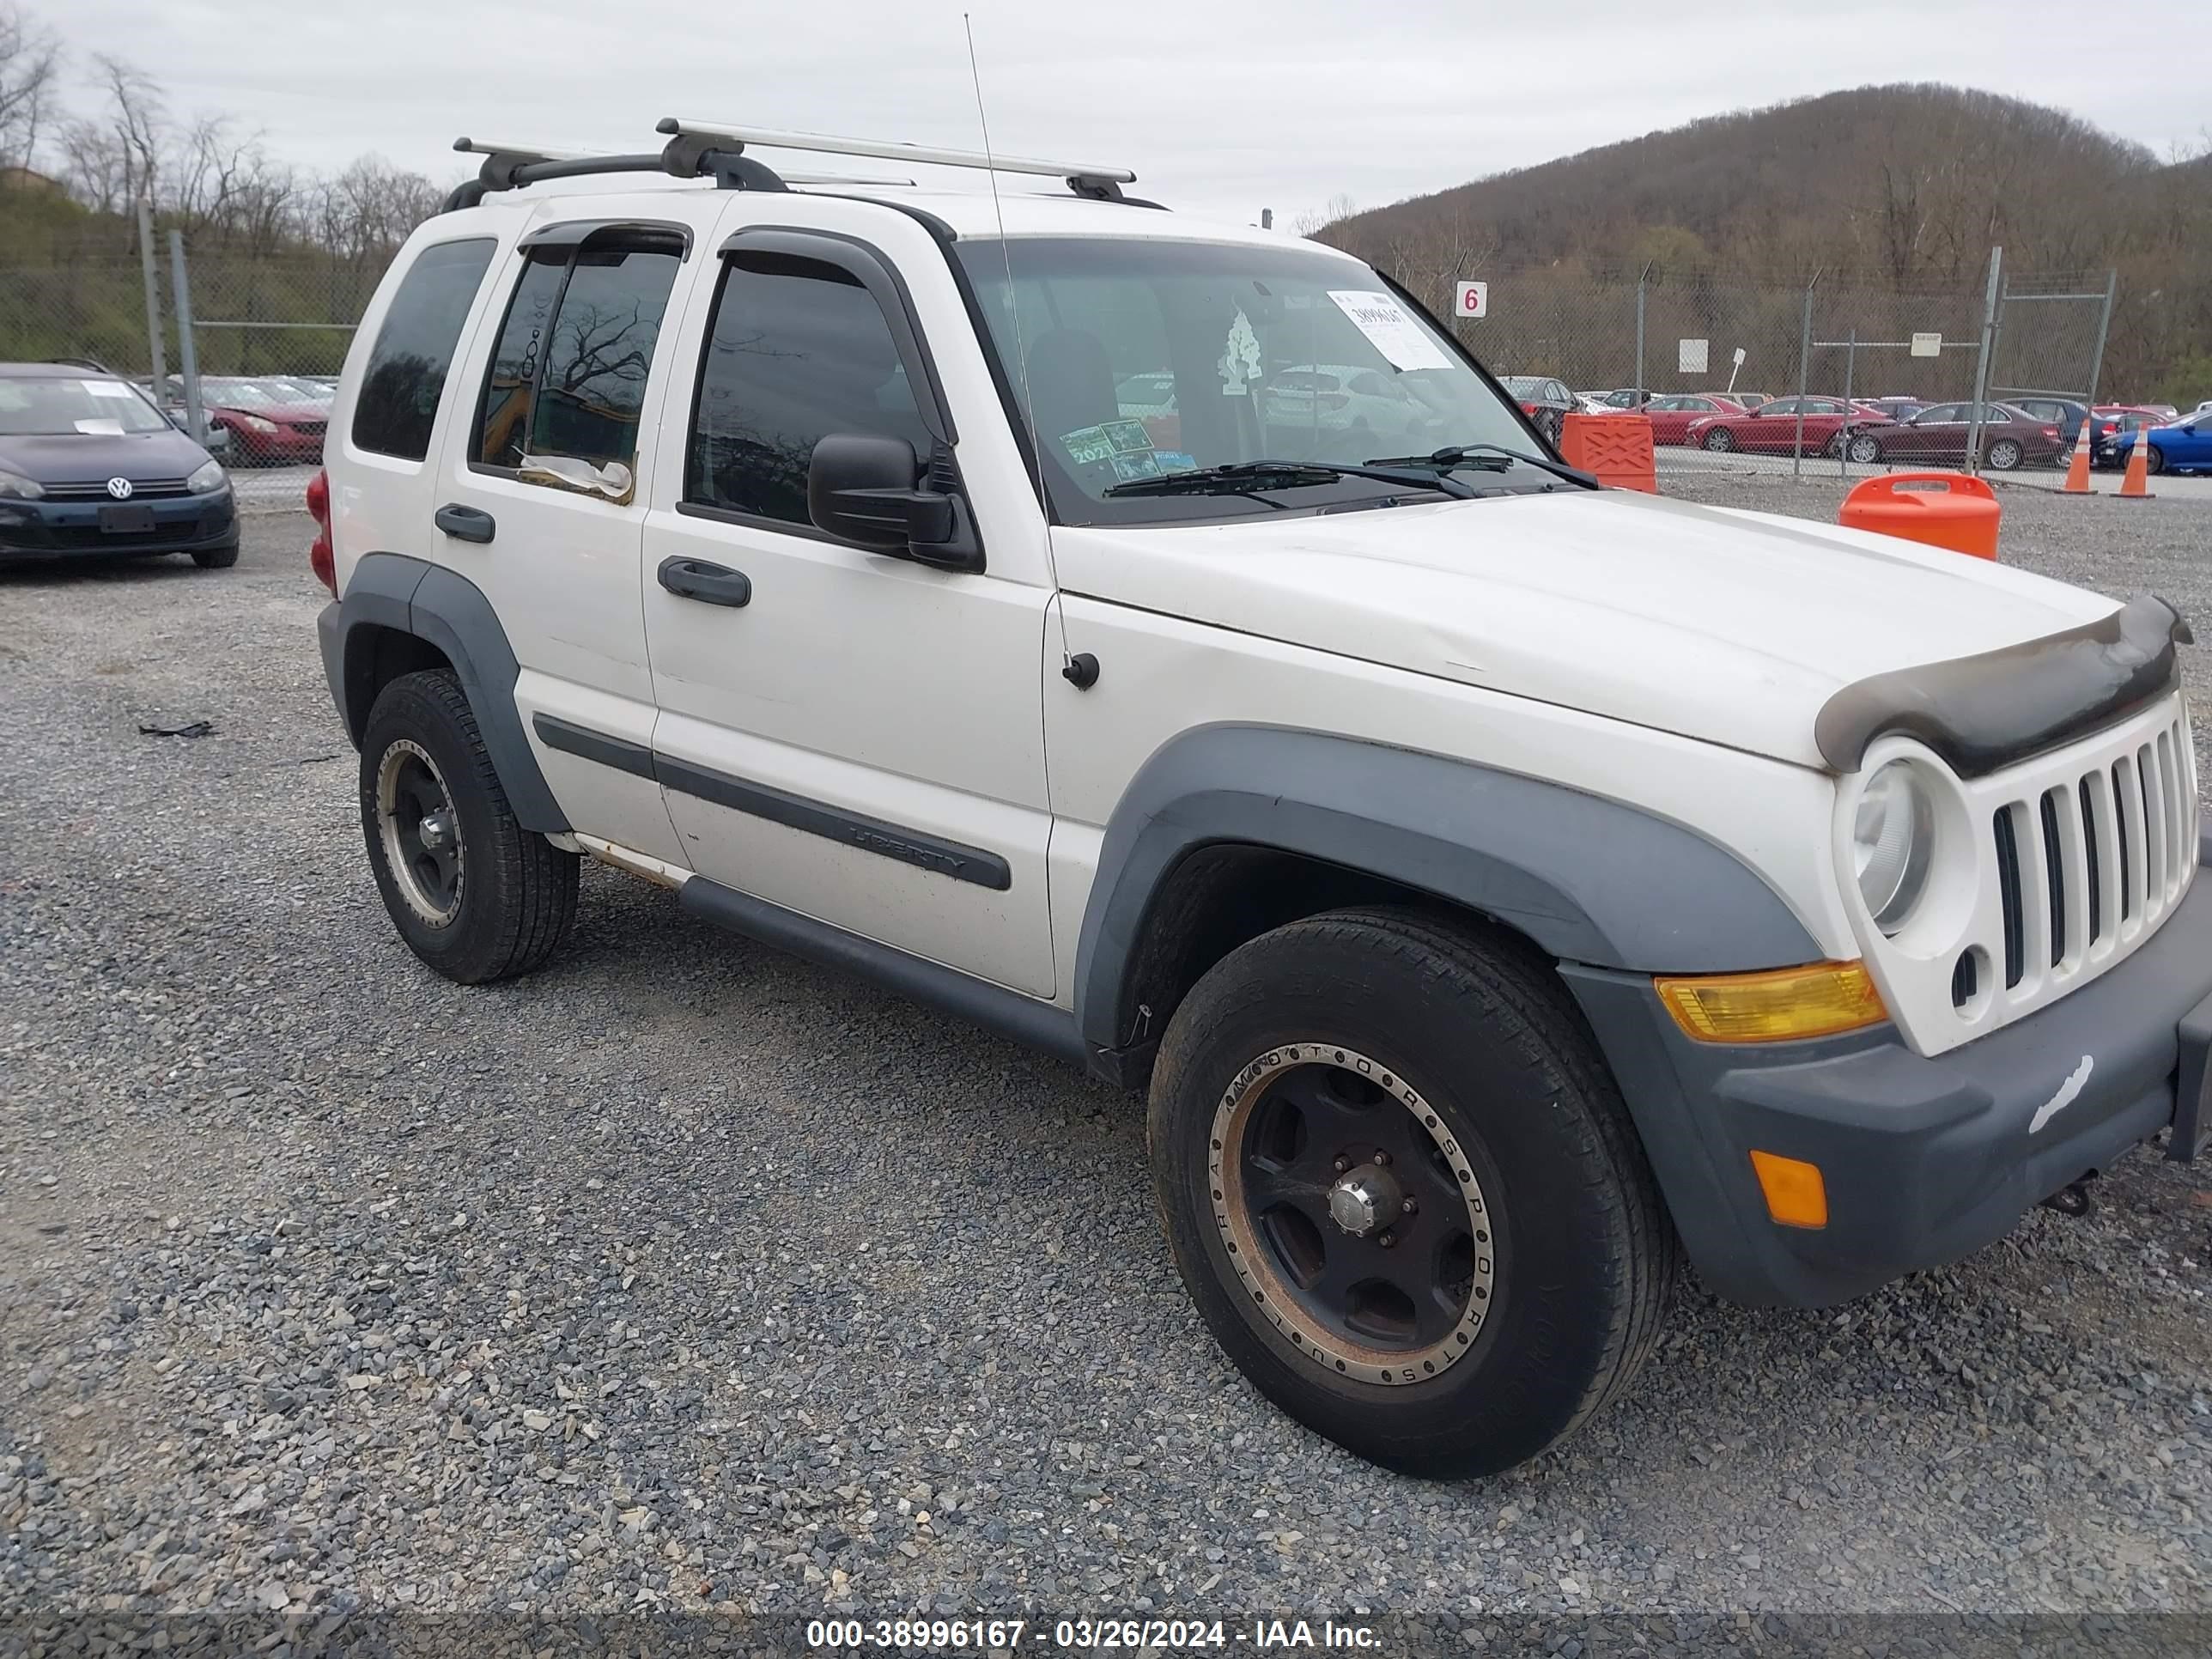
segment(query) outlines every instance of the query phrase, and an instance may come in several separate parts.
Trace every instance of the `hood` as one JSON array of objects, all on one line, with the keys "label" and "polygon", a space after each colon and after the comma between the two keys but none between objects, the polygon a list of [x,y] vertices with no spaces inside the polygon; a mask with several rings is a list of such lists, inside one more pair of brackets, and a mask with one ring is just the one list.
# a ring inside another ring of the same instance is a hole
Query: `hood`
[{"label": "hood", "polygon": [[206,451],[183,433],[167,427],[154,431],[112,435],[79,434],[0,436],[0,467],[44,484],[99,481],[119,476],[137,483],[185,478],[210,459]]},{"label": "hood", "polygon": [[2115,600],[1989,562],[1890,538],[1772,515],[1611,490],[1443,502],[1291,519],[1260,517],[1204,526],[1068,527],[1053,531],[1060,585],[1067,591],[1577,709],[1812,767],[1825,766],[1813,734],[1820,708],[1841,687],[1874,674],[1998,648],[2075,627],[2118,609]]}]

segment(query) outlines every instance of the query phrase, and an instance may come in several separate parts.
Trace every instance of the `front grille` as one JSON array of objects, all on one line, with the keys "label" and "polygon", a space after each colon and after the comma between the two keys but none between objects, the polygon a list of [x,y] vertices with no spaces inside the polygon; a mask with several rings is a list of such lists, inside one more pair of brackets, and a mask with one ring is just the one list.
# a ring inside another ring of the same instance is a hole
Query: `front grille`
[{"label": "front grille", "polygon": [[[97,480],[52,483],[43,486],[44,499],[57,501],[112,500],[105,478]],[[130,501],[178,497],[188,494],[185,479],[178,477],[133,481]]]},{"label": "front grille", "polygon": [[[1891,1015],[1917,1053],[1936,1055],[2028,1016],[2118,966],[2160,931],[2188,896],[2198,859],[2197,778],[2185,703],[2179,690],[2099,732],[1989,775],[1961,780],[1930,756],[1920,760],[1934,787],[1954,791],[1960,823],[1971,835],[1937,834],[1929,897],[1887,934],[1861,907],[1853,912],[1852,928]],[[1838,831],[1847,835],[1858,797],[1849,787],[1838,792]],[[1875,769],[1911,746],[1900,738],[1867,763]]]},{"label": "front grille", "polygon": [[2196,809],[2186,724],[2178,717],[2122,754],[2072,779],[1996,806],[1992,828],[2002,936],[2004,986],[2015,988],[2031,972],[2046,970],[2057,981],[2073,977],[2096,945],[2112,936],[2156,925],[2179,896],[2196,862]]}]

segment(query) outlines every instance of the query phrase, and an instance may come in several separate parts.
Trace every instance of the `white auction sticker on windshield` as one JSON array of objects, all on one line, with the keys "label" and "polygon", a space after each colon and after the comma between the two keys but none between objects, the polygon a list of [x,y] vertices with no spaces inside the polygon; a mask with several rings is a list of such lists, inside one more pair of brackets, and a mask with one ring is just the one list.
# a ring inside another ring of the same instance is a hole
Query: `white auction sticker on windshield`
[{"label": "white auction sticker on windshield", "polygon": [[137,396],[131,388],[120,382],[112,380],[84,380],[79,383],[86,393],[98,398],[129,400]]},{"label": "white auction sticker on windshield", "polygon": [[1328,295],[1393,366],[1403,371],[1448,368],[1450,360],[1391,295],[1382,292],[1330,290]]},{"label": "white auction sticker on windshield", "polygon": [[118,437],[125,434],[120,421],[112,418],[78,418],[74,423],[76,432],[81,434]]}]

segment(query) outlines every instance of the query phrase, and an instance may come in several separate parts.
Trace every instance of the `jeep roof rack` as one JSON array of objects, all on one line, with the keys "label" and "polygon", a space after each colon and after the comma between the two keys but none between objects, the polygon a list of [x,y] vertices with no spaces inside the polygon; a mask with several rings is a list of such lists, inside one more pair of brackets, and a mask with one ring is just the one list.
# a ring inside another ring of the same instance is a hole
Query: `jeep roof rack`
[{"label": "jeep roof rack", "polygon": [[904,162],[1061,178],[1076,194],[1103,200],[1123,200],[1120,185],[1134,181],[1134,171],[1123,167],[1029,158],[839,137],[801,131],[733,125],[672,116],[661,118],[655,130],[672,137],[714,142],[737,154],[751,145]]},{"label": "jeep roof rack", "polygon": [[444,204],[446,211],[476,206],[488,195],[556,179],[625,173],[663,173],[679,179],[712,178],[720,188],[783,192],[793,185],[911,186],[914,179],[779,173],[744,153],[748,144],[875,159],[1061,178],[1079,197],[1152,207],[1158,204],[1124,196],[1119,186],[1136,178],[1130,169],[758,128],[728,126],[668,117],[657,123],[668,142],[659,152],[598,154],[522,143],[456,138],[454,151],[483,157],[477,177],[454,188]]}]

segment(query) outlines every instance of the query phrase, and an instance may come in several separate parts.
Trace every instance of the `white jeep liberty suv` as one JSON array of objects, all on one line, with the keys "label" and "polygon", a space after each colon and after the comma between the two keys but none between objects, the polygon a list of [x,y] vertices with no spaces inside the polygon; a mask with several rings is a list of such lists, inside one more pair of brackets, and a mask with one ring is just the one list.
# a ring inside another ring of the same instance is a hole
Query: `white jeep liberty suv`
[{"label": "white jeep liberty suv", "polygon": [[368,856],[399,934],[431,968],[471,983],[536,968],[568,930],[584,854],[669,886],[696,915],[877,979],[1148,1094],[1152,1167],[1172,1250],[1202,1316],[1236,1364],[1291,1414],[1370,1459],[1431,1475],[1497,1471],[1534,1455],[1623,1389],[1654,1342],[1682,1255],[1718,1291],[1751,1304],[1822,1305],[1974,1250],[2140,1141],[2198,1153],[2212,1028],[2212,890],[2200,891],[2196,774],[2168,605],[2110,599],[1905,542],[1605,489],[1560,463],[1491,377],[1407,295],[1346,254],[1265,231],[1196,223],[1122,196],[1126,172],[997,158],[998,172],[1062,176],[1073,191],[957,193],[781,179],[749,144],[975,166],[982,158],[669,121],[665,151],[596,159],[483,144],[483,173],[405,245],[358,330],[315,490],[323,659],[360,770]]}]

